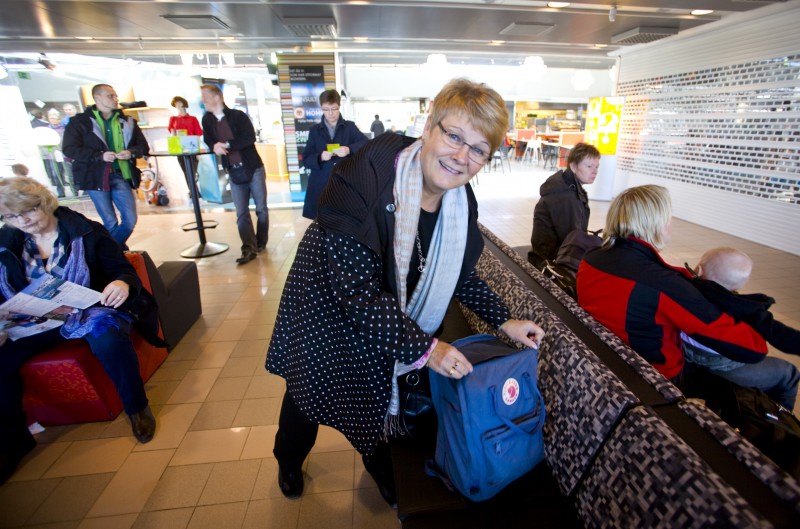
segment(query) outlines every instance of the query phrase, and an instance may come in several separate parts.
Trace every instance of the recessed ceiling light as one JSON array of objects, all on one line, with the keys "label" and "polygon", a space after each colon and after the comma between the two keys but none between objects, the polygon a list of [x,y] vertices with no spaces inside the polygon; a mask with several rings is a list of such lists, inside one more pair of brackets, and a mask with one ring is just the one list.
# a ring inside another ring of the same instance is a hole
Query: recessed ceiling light
[{"label": "recessed ceiling light", "polygon": [[366,42],[370,39],[367,37],[353,37],[353,40],[357,42]]},{"label": "recessed ceiling light", "polygon": [[497,46],[504,44],[505,44],[506,41],[502,40],[492,40],[490,43],[490,45]]},{"label": "recessed ceiling light", "polygon": [[553,8],[562,8],[567,7],[571,4],[568,2],[548,2],[548,7]]},{"label": "recessed ceiling light", "polygon": [[595,44],[594,46],[597,48],[605,48],[609,45],[605,44]]},{"label": "recessed ceiling light", "polygon": [[714,12],[714,10],[699,9],[695,9],[690,12],[691,15],[696,16],[700,16],[710,14]]}]

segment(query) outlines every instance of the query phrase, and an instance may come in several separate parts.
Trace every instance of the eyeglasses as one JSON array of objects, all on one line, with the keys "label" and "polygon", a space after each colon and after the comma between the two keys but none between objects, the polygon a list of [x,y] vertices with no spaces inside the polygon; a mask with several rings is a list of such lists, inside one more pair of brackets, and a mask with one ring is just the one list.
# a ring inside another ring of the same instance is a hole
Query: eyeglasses
[{"label": "eyeglasses", "polygon": [[483,164],[487,162],[490,156],[482,149],[473,145],[466,143],[460,135],[450,132],[442,126],[441,121],[437,124],[441,131],[443,139],[445,144],[457,150],[461,149],[465,145],[469,146],[468,154],[468,158],[472,161],[478,164]]},{"label": "eyeglasses", "polygon": [[39,205],[18,214],[12,214],[0,215],[0,220],[7,222],[15,222],[22,218],[30,219],[30,217],[39,209]]},{"label": "eyeglasses", "polygon": [[334,113],[339,112],[340,108],[338,107],[334,108],[322,108],[322,112],[327,113]]}]

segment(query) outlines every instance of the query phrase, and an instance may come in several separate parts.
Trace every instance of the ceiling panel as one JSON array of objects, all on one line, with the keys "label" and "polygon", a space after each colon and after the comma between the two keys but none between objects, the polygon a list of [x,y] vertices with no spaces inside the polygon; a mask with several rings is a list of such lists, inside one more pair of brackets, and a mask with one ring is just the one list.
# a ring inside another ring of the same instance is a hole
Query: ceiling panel
[{"label": "ceiling panel", "polygon": [[[119,0],[92,1],[60,0],[3,0],[0,22],[0,55],[16,52],[66,52],[99,55],[153,57],[160,61],[181,51],[212,53],[232,51],[246,57],[272,52],[336,51],[343,63],[420,63],[430,53],[445,53],[454,60],[487,63],[491,61],[520,61],[529,55],[542,55],[549,66],[583,67],[612,64],[607,52],[620,48],[613,36],[640,28],[670,28],[680,31],[775,2],[759,0],[703,0],[702,7],[717,10],[708,16],[691,16],[688,12],[702,3],[695,0],[618,0],[615,21],[609,21],[610,0],[578,1],[563,10],[547,8],[545,2],[521,0],[470,0],[454,1],[376,0],[354,4],[346,0],[224,0],[216,2]],[[336,36],[325,38],[295,36],[282,24],[285,17],[327,17],[335,20]],[[214,15],[231,29],[186,29],[162,17],[168,14],[188,15],[195,14]],[[513,24],[553,25],[552,29],[538,35],[500,33]],[[368,38],[364,43],[354,38]]]}]

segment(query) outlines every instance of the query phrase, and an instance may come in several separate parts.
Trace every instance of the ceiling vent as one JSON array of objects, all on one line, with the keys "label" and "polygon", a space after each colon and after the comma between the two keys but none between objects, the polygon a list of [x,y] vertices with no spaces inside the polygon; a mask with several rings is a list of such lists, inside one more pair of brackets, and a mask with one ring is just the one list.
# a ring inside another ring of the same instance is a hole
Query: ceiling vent
[{"label": "ceiling vent", "polygon": [[678,28],[652,27],[636,27],[630,30],[614,35],[610,39],[612,43],[626,45],[630,45],[648,43],[674,35],[678,33]]},{"label": "ceiling vent", "polygon": [[553,29],[555,25],[540,24],[534,23],[516,22],[511,24],[499,32],[502,35],[524,37],[538,37]]},{"label": "ceiling vent", "polygon": [[293,35],[297,37],[336,37],[336,21],[334,18],[320,17],[283,17],[282,22],[285,28]]},{"label": "ceiling vent", "polygon": [[211,15],[161,15],[161,17],[174,23],[185,29],[192,30],[227,30],[231,28],[228,25],[216,17]]}]

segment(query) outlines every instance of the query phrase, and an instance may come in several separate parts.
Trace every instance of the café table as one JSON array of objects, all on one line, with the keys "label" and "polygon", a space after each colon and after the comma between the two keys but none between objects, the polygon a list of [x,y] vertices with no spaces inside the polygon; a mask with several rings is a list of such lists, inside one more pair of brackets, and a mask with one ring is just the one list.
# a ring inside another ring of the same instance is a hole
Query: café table
[{"label": "caf\u00e9 table", "polygon": [[179,254],[185,258],[202,258],[220,254],[230,249],[228,244],[207,241],[205,230],[217,228],[218,221],[204,221],[200,210],[199,195],[195,179],[193,175],[193,165],[191,160],[192,156],[209,155],[215,156],[212,151],[204,150],[190,152],[178,153],[172,153],[165,151],[150,152],[149,156],[160,157],[178,157],[186,169],[185,173],[195,216],[195,221],[183,225],[182,230],[187,231],[198,231],[199,242],[184,250]]}]

